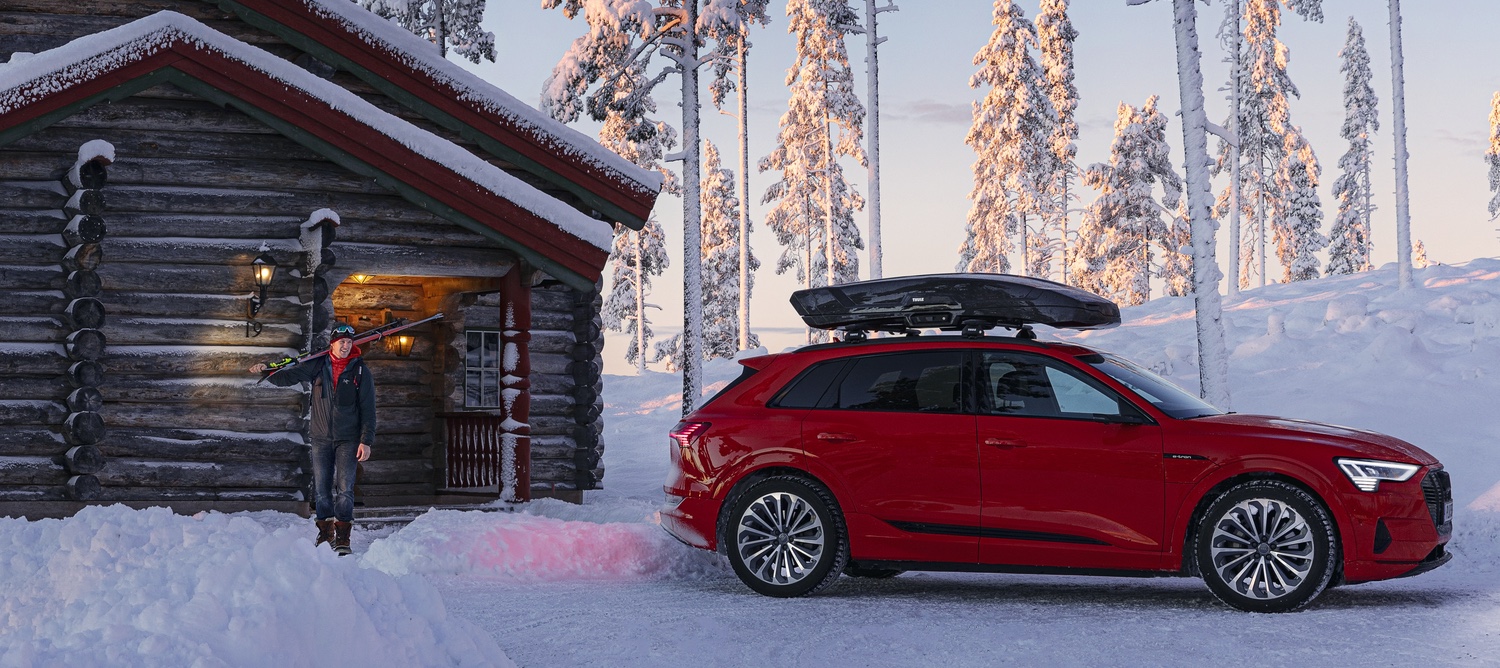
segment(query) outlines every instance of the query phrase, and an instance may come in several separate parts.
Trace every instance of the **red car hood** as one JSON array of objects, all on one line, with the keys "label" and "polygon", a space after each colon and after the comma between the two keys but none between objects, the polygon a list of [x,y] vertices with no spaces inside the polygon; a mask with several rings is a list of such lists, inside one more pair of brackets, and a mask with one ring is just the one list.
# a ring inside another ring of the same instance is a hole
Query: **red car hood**
[{"label": "red car hood", "polygon": [[1376,459],[1397,460],[1426,465],[1439,464],[1435,457],[1418,447],[1395,437],[1371,431],[1308,421],[1261,415],[1227,414],[1192,419],[1193,423],[1223,425],[1241,433],[1252,431],[1261,435],[1321,443],[1350,450],[1352,455]]}]

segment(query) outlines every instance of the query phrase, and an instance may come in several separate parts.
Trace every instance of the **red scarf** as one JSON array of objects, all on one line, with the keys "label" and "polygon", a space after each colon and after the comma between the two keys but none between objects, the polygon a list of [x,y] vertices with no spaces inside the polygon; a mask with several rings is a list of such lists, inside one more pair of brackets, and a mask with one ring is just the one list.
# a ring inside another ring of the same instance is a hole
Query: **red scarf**
[{"label": "red scarf", "polygon": [[329,356],[332,367],[332,377],[336,383],[349,362],[349,361],[361,355],[361,350],[356,346],[351,348],[350,354],[343,358],[334,357],[331,353]]}]

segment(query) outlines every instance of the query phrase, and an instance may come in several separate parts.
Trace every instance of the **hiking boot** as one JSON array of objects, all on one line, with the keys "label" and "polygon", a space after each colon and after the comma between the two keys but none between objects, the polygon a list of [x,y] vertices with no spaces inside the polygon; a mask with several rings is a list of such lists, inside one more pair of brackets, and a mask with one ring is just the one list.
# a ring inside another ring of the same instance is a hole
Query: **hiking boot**
[{"label": "hiking boot", "polygon": [[315,521],[318,531],[318,536],[315,544],[315,548],[325,543],[333,543],[335,536],[335,520],[331,519],[317,520]]},{"label": "hiking boot", "polygon": [[352,522],[334,521],[333,526],[335,534],[333,541],[333,547],[336,553],[342,556],[346,556],[352,553],[350,545],[350,535],[352,527]]}]

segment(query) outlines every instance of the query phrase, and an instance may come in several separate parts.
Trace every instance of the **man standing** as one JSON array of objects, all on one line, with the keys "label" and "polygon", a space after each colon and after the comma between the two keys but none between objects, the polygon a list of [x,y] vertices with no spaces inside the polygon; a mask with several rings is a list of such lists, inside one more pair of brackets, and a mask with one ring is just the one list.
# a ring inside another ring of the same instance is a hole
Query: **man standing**
[{"label": "man standing", "polygon": [[[349,324],[339,323],[332,330],[328,355],[304,362],[271,375],[269,379],[272,384],[284,387],[301,382],[312,382],[310,431],[315,513],[318,536],[315,546],[329,541],[340,555],[351,554],[350,542],[354,505],[352,491],[355,481],[357,463],[368,460],[375,439],[376,425],[374,379],[354,343],[355,330]],[[259,374],[266,370],[266,364],[255,364],[248,371]]]}]

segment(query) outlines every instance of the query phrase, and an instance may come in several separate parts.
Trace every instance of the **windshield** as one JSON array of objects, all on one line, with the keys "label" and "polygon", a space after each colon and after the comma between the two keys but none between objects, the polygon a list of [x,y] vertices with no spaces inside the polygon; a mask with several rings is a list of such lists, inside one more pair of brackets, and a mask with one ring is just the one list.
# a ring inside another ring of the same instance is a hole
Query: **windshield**
[{"label": "windshield", "polygon": [[1128,361],[1113,355],[1101,354],[1080,358],[1085,362],[1124,385],[1157,408],[1173,418],[1186,419],[1211,415],[1219,415],[1223,412],[1159,376]]}]

